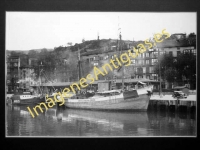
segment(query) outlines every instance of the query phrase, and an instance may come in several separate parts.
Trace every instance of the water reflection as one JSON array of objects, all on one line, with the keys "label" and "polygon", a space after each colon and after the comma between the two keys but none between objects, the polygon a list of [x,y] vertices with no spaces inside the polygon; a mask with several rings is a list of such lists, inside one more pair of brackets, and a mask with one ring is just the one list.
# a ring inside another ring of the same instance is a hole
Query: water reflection
[{"label": "water reflection", "polygon": [[131,136],[196,136],[196,121],[195,116],[190,114],[184,113],[178,113],[166,111],[160,112],[162,111],[135,112],[112,112],[94,111],[84,110],[64,109],[60,107],[57,107],[49,109],[33,119],[25,106],[7,106],[6,109],[7,118],[6,125],[6,132],[7,136],[89,136]]}]

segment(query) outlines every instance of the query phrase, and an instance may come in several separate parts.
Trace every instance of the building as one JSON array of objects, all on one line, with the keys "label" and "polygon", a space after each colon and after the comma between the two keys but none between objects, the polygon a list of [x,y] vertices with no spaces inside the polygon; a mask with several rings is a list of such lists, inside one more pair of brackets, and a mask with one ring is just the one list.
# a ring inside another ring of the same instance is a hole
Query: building
[{"label": "building", "polygon": [[19,90],[25,91],[29,91],[30,89],[30,85],[32,85],[34,81],[34,68],[31,66],[27,65],[25,66],[21,66],[20,69],[20,75],[19,86]]},{"label": "building", "polygon": [[[154,50],[150,49],[145,52],[145,53],[137,55],[139,56],[134,59],[131,59],[131,65],[125,68],[125,74],[124,78],[131,79],[150,79],[156,81],[154,87],[157,88],[158,88],[158,75],[154,73],[154,66],[156,65],[157,61],[158,53],[153,51]],[[112,45],[112,47],[110,49],[104,50],[106,48],[103,48],[99,50],[89,51],[81,54],[82,58],[81,56],[83,62],[91,64],[95,66],[101,66],[100,61],[102,62],[106,62],[110,60],[110,59],[114,59],[114,55],[119,54],[119,52],[120,46],[118,49],[118,45]],[[142,43],[142,41],[136,42],[126,41],[122,41],[123,45],[121,49],[122,49],[122,53],[127,52],[128,52],[129,49],[134,49],[132,48],[137,46],[135,45]],[[131,71],[129,74],[129,70],[131,70]],[[122,77],[118,77],[116,78],[120,78]],[[132,53],[134,53],[133,50]]]},{"label": "building", "polygon": [[[176,34],[172,34],[170,38],[165,40],[161,43],[157,43],[157,47],[150,49],[147,48],[146,52],[138,55],[135,59],[131,59],[131,63],[130,67],[133,71],[129,74],[131,74],[129,77],[127,76],[123,78],[141,79],[140,80],[144,78],[149,79],[153,81],[157,81],[157,84],[154,85],[155,89],[159,89],[158,78],[159,75],[156,73],[155,69],[158,64],[159,58],[161,54],[167,53],[171,54],[174,58],[175,59],[180,53],[184,53],[189,52],[196,54],[196,38],[194,37],[190,39],[186,38],[186,34],[178,33]],[[88,51],[81,54],[82,61],[87,64],[93,64],[91,65],[96,66],[100,65],[100,61],[104,60],[105,63],[106,61],[107,60],[112,59],[117,52],[119,52],[118,48],[114,49],[110,48],[104,49],[106,48],[100,48],[102,49],[97,49],[92,51]],[[133,50],[133,47],[135,47],[139,44],[144,44],[144,41],[132,42],[128,41],[130,42],[123,42],[122,52],[128,52],[128,48],[129,49]],[[173,88],[173,85],[170,85],[167,83],[162,79],[161,80],[162,84],[162,88]],[[118,44],[114,46],[118,47]]]},{"label": "building", "polygon": [[18,92],[22,90],[23,91],[27,91],[30,86],[30,80],[31,82],[30,75],[34,72],[34,68],[28,64],[30,61],[28,57],[28,55],[24,54],[15,54],[11,55],[7,55],[6,69],[7,71],[6,78],[7,92],[9,93]]},{"label": "building", "polygon": [[[180,33],[175,33],[177,34],[172,34],[169,38],[160,43],[157,43],[157,52],[158,50],[161,54],[163,53],[167,53],[171,55],[173,58],[175,63],[177,60],[177,56],[182,53],[194,53],[192,54],[196,55],[196,36],[192,34],[187,37],[186,38],[186,34]],[[196,84],[195,83],[192,85],[188,85],[188,80],[189,79],[177,79],[177,81],[180,81],[171,84],[166,81],[165,82],[165,88],[173,88],[174,86],[178,86],[178,84],[185,86],[187,86],[186,85],[191,88],[194,89],[196,88]],[[187,83],[187,84],[185,84],[186,82],[183,80],[187,80]]]},{"label": "building", "polygon": [[7,91],[8,93],[17,92],[19,87],[19,83],[18,83],[20,76],[20,57],[18,56],[9,56],[7,59],[7,77],[6,81],[7,87]]}]

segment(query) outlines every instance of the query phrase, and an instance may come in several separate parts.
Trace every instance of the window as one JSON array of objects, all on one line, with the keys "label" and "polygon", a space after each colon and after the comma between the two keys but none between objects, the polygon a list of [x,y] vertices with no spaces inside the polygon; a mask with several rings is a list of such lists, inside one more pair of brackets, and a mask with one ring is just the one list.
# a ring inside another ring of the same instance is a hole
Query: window
[{"label": "window", "polygon": [[134,65],[135,64],[135,60],[131,60],[131,65]]},{"label": "window", "polygon": [[172,51],[170,51],[169,54],[170,55],[172,56]]},{"label": "window", "polygon": [[143,67],[143,73],[146,73],[146,67]]},{"label": "window", "polygon": [[177,56],[178,56],[182,53],[180,51],[177,51]]},{"label": "window", "polygon": [[144,65],[144,60],[138,60],[138,65]]},{"label": "window", "polygon": [[152,52],[152,57],[158,57],[158,52]]},{"label": "window", "polygon": [[134,50],[131,50],[131,54],[129,52],[128,54],[130,57],[132,53],[132,55],[134,55],[136,54],[132,51]]},{"label": "window", "polygon": [[146,53],[146,57],[149,57],[149,53]]},{"label": "window", "polygon": [[153,67],[149,67],[149,73],[153,73]]},{"label": "window", "polygon": [[192,53],[195,55],[196,55],[196,50],[194,49],[192,49],[191,52]]},{"label": "window", "polygon": [[94,63],[94,66],[98,66],[98,63]]},{"label": "window", "polygon": [[143,74],[143,68],[137,68],[137,74]]},{"label": "window", "polygon": [[145,58],[145,53],[142,53],[141,56],[141,58]]},{"label": "window", "polygon": [[149,60],[146,60],[146,65],[148,65],[149,64]]},{"label": "window", "polygon": [[104,59],[108,59],[108,55],[107,54],[104,58]]},{"label": "window", "polygon": [[160,55],[163,55],[164,53],[165,52],[160,52]]},{"label": "window", "polygon": [[95,55],[94,60],[98,60],[99,58],[100,57],[96,56]]},{"label": "window", "polygon": [[156,74],[152,74],[152,76],[159,76]]},{"label": "window", "polygon": [[95,59],[93,58],[89,58],[90,61],[93,61]]},{"label": "window", "polygon": [[158,63],[158,59],[152,59],[152,65],[154,65]]}]

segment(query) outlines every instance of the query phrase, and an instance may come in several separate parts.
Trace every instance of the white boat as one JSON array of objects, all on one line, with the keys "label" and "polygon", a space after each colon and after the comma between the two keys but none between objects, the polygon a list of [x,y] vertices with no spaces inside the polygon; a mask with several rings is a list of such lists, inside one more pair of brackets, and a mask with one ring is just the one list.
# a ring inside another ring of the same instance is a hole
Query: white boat
[{"label": "white boat", "polygon": [[[104,91],[95,93],[96,94],[92,96],[87,98],[83,98],[83,96],[74,94],[72,97],[68,98],[63,96],[65,100],[65,106],[68,108],[84,109],[97,110],[138,110],[145,111],[147,110],[151,94],[153,89],[153,85],[149,85],[147,86],[144,82],[142,87],[138,89],[134,89],[127,91],[122,91],[121,89]],[[57,99],[60,99],[59,95]]]}]

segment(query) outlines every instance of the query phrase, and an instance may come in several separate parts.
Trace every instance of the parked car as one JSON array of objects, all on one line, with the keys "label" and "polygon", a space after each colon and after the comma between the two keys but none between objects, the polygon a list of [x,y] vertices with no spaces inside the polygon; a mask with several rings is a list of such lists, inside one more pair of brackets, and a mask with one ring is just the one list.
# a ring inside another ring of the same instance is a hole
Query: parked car
[{"label": "parked car", "polygon": [[187,95],[181,91],[174,91],[172,95],[172,97],[177,98],[187,98]]}]

